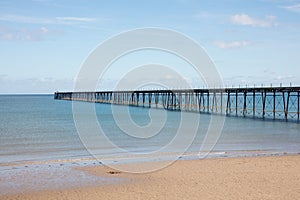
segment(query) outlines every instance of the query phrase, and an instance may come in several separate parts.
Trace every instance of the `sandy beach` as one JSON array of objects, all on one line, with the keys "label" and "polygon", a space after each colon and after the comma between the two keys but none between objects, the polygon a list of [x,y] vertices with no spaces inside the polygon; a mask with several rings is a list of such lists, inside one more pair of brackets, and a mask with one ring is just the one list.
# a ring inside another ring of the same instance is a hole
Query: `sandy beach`
[{"label": "sandy beach", "polygon": [[[238,158],[223,158],[196,160],[178,161],[166,168],[152,173],[140,174],[130,174],[116,171],[105,166],[85,167],[79,167],[75,169],[92,175],[106,177],[118,177],[123,180],[117,183],[103,186],[93,186],[54,190],[47,190],[4,196],[0,196],[0,199],[103,199],[300,199],[300,175],[299,171],[300,163],[300,155],[282,156],[258,157]],[[133,167],[139,167],[136,163]],[[152,163],[142,163],[148,165]]]}]

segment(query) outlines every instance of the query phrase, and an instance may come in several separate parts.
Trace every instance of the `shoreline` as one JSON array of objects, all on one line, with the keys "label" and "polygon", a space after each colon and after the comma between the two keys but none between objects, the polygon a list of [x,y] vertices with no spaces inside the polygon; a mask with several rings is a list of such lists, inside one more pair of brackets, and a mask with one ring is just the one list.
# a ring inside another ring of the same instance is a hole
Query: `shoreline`
[{"label": "shoreline", "polygon": [[[103,161],[107,161],[109,163],[122,164],[126,164],[126,162],[119,162],[125,160],[129,160],[128,163],[134,162],[132,163],[146,162],[145,159],[156,158],[159,156],[159,161],[163,161],[174,157],[174,155],[178,155],[178,153],[166,152],[161,152],[160,154],[153,156],[146,156],[142,154],[140,155],[137,154],[135,158],[131,157],[121,156],[123,155],[117,156],[104,156],[100,160],[96,158],[92,155],[86,155],[82,157],[66,158],[55,159],[37,160],[29,160],[6,162],[0,162],[0,167],[15,167],[28,165],[63,164],[70,165],[76,163],[76,165],[80,165],[82,163],[96,163],[103,164]],[[283,156],[289,156],[300,155],[300,152],[273,151],[272,149],[258,149],[254,150],[243,150],[221,151],[212,151],[208,153],[206,152],[186,152],[176,160],[194,160],[203,159],[226,158],[241,158],[248,157]],[[154,160],[149,162],[155,162]]]},{"label": "shoreline", "polygon": [[[241,199],[255,199],[259,198],[266,199],[300,199],[300,175],[299,171],[300,161],[300,154],[295,155],[283,155],[265,156],[212,158],[196,160],[179,160],[167,167],[155,172],[140,174],[131,174],[117,171],[108,167],[102,165],[90,166],[82,166],[72,167],[75,173],[69,175],[79,174],[83,174],[87,177],[94,177],[90,184],[75,185],[69,188],[64,188],[46,189],[38,191],[32,191],[28,190],[18,194],[12,194],[0,195],[0,199],[127,199],[138,198],[148,199],[152,198],[157,199]],[[137,165],[150,165],[155,163],[128,163],[123,165],[134,167],[140,167]],[[32,174],[28,174],[28,179],[33,178]],[[95,178],[101,178],[100,181]]]}]

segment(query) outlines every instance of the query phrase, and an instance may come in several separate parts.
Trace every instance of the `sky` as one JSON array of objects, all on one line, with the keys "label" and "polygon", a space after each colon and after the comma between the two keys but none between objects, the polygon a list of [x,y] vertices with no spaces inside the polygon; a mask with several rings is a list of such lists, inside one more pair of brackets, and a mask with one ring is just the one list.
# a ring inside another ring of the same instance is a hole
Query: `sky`
[{"label": "sky", "polygon": [[[79,0],[75,1],[57,0],[0,0],[0,94],[15,93],[52,93],[56,91],[69,91],[73,90],[74,81],[83,63],[93,49],[109,38],[122,32],[133,29],[148,27],[164,28],[174,30],[186,35],[201,45],[215,64],[223,80],[225,86],[236,86],[271,85],[275,86],[284,85],[300,85],[300,0],[205,0],[151,0],[123,1]],[[106,76],[107,80],[103,87],[108,87],[118,76],[118,66]],[[183,75],[197,87],[203,87],[191,74]],[[158,58],[172,59],[171,56],[161,54]],[[150,58],[157,54],[150,52]]]}]

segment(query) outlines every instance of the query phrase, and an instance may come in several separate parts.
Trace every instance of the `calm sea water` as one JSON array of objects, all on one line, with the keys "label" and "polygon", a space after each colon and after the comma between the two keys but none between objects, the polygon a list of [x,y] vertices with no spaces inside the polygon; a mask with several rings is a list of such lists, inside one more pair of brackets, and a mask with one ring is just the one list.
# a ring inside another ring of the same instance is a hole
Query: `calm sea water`
[{"label": "calm sea water", "polygon": [[[54,101],[52,95],[0,95],[0,164],[4,165],[8,164],[10,165],[27,162],[44,162],[54,160],[71,159],[87,159],[92,157],[83,145],[77,132],[75,126],[72,113],[72,102],[68,101]],[[275,153],[300,153],[300,124],[274,121],[267,121],[228,117],[225,122],[221,136],[213,150],[211,156],[226,155],[242,156],[245,155],[255,155],[260,152],[272,154]],[[180,124],[180,112],[175,112],[167,111],[167,118],[163,128],[158,134],[145,140],[131,137],[126,134],[118,127],[113,118],[110,105],[106,104],[96,104],[97,117],[108,138],[112,140],[118,146],[128,151],[140,153],[147,153],[158,149],[164,144],[172,139],[176,133]],[[197,135],[187,154],[193,154],[198,152],[208,127],[210,115],[201,115],[200,123]],[[140,126],[144,126],[151,122],[149,115],[149,109],[144,108],[130,107],[129,110],[133,121]],[[107,159],[111,156],[122,156],[121,152],[117,149],[111,148],[98,149],[98,153],[105,155]],[[196,117],[197,113],[189,115],[191,118]],[[121,115],[125,113],[117,113]]]}]

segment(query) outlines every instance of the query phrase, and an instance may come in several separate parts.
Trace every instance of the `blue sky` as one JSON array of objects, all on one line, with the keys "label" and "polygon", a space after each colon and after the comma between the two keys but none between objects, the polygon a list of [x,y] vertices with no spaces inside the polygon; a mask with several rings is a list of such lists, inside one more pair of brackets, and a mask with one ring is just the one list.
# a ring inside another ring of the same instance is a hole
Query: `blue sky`
[{"label": "blue sky", "polygon": [[57,90],[72,90],[74,79],[79,71],[82,63],[96,46],[108,38],[126,30],[145,27],[155,27],[166,28],[181,32],[192,38],[204,47],[208,54],[215,63],[226,85],[271,85],[288,84],[300,85],[300,0],[226,0],[222,1],[212,0],[208,1],[194,0],[176,0],[170,1],[164,0],[140,1],[100,1],[92,0],[88,1],[40,0],[1,0],[0,8],[0,93],[52,93]]}]

